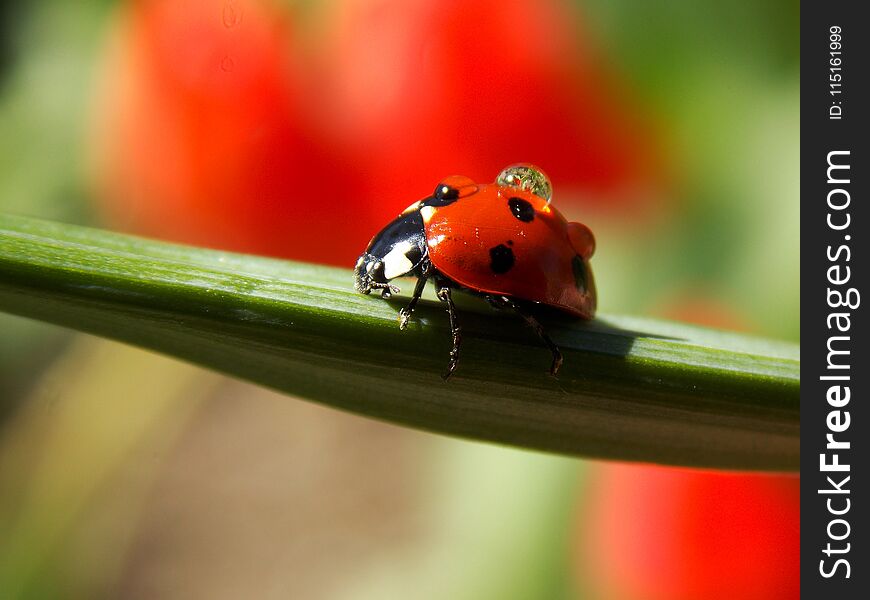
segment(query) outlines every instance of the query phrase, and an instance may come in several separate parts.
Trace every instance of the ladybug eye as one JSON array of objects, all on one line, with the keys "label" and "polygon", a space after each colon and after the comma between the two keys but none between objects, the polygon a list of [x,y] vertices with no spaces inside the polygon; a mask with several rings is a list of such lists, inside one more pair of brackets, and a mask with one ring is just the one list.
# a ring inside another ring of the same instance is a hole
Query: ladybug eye
[{"label": "ladybug eye", "polygon": [[533,165],[526,163],[520,163],[505,167],[496,179],[496,183],[504,186],[513,187],[530,192],[543,199],[549,204],[552,196],[552,186],[549,179],[541,169]]}]

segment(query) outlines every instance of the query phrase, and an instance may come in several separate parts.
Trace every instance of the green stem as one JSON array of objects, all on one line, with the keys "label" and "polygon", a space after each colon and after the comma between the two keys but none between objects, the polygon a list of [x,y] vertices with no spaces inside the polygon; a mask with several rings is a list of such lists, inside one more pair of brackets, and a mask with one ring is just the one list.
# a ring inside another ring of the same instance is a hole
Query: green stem
[{"label": "green stem", "polygon": [[493,311],[474,297],[458,302],[464,341],[462,363],[449,383],[440,379],[451,343],[446,314],[430,294],[422,300],[406,332],[398,331],[397,311],[408,298],[387,300],[355,294],[348,270],[179,246],[96,230],[0,214],[0,310],[141,346],[324,404],[426,430],[542,450],[593,457],[719,468],[796,471],[799,467],[799,347],[652,319],[605,315],[588,324],[551,314],[541,320],[566,359],[558,378],[547,376],[550,354],[517,316]]}]

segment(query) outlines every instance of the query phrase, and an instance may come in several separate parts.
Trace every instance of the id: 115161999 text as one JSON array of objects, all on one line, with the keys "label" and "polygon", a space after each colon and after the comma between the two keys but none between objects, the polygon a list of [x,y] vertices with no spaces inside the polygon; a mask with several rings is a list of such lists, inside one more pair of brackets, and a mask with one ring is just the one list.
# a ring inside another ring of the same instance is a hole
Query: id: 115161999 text
[{"label": "id: 115161999 text", "polygon": [[834,25],[829,28],[829,92],[832,98],[829,108],[829,118],[833,120],[838,120],[842,118],[843,110],[842,94],[843,86],[843,38],[841,26]]}]

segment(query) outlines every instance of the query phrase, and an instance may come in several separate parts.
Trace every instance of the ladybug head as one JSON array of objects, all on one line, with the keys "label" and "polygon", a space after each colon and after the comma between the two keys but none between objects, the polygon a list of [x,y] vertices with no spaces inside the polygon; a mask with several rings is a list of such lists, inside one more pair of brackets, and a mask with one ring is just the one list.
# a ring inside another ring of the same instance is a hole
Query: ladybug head
[{"label": "ladybug head", "polygon": [[383,258],[366,251],[359,258],[355,266],[354,273],[354,286],[357,292],[365,294],[369,294],[372,289],[382,289],[389,290],[388,284],[389,280],[386,276],[385,270],[386,270]]},{"label": "ladybug head", "polygon": [[415,204],[390,223],[376,235],[372,239],[365,251],[359,258],[355,266],[354,272],[355,290],[366,295],[373,289],[383,289],[387,296],[392,288],[387,284],[392,279],[413,273],[420,268],[427,254],[424,225],[421,215]]}]

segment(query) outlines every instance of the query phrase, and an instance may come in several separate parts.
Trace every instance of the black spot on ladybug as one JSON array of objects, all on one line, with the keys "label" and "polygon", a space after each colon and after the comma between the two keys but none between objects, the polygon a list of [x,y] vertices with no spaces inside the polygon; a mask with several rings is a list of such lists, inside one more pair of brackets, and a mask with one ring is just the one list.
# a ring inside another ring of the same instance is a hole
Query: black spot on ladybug
[{"label": "black spot on ladybug", "polygon": [[439,200],[455,200],[459,198],[459,189],[446,185],[440,184],[436,188],[433,194],[434,197]]},{"label": "black spot on ladybug", "polygon": [[423,206],[442,207],[453,203],[457,201],[459,197],[459,190],[450,186],[439,184],[436,188],[431,197],[424,199],[421,203],[421,207]]},{"label": "black spot on ladybug", "polygon": [[513,197],[508,200],[509,207],[512,213],[518,220],[525,222],[531,222],[535,216],[535,212],[533,206],[526,200],[517,197]]},{"label": "black spot on ladybug", "polygon": [[503,274],[507,272],[513,267],[515,260],[513,252],[510,248],[503,244],[499,244],[489,250],[491,261],[490,267],[493,272],[497,274]]},{"label": "black spot on ladybug", "polygon": [[508,246],[512,246],[513,245],[513,241],[512,240],[508,240],[507,243]]},{"label": "black spot on ladybug", "polygon": [[572,261],[572,269],[576,287],[580,291],[585,293],[587,290],[587,272],[585,262],[579,255],[575,255]]}]

